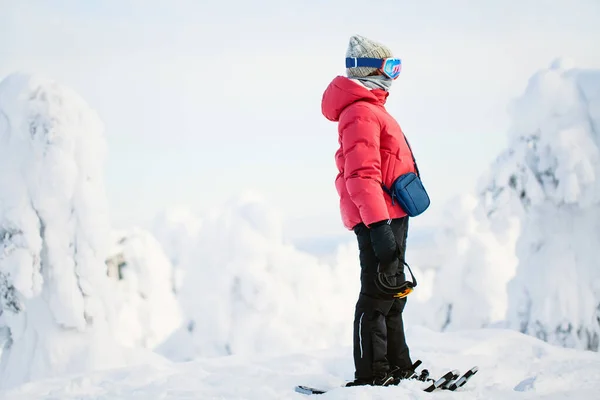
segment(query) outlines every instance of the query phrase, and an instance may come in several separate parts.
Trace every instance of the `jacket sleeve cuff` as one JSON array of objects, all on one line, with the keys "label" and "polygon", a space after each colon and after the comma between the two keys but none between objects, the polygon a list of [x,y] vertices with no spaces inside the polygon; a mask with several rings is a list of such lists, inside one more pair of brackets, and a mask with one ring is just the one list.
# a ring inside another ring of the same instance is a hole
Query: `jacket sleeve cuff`
[{"label": "jacket sleeve cuff", "polygon": [[382,221],[386,221],[389,219],[389,215],[387,211],[387,207],[385,207],[385,203],[383,203],[384,208],[379,210],[367,209],[359,207],[360,214],[363,221],[369,228],[374,224]]},{"label": "jacket sleeve cuff", "polygon": [[389,218],[387,219],[386,219],[372,223],[367,225],[370,228],[375,228],[384,225],[389,224],[391,220]]}]

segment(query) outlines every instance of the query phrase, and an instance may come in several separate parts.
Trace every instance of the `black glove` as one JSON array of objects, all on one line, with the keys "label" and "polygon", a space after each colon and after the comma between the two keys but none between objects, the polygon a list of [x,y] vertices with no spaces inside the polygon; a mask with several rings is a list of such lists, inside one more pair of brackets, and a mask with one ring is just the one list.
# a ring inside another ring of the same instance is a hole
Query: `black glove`
[{"label": "black glove", "polygon": [[392,277],[399,273],[400,266],[399,251],[395,236],[390,225],[389,226],[388,221],[381,221],[370,225],[370,235],[373,248],[376,255],[380,262],[378,271],[387,277]]}]

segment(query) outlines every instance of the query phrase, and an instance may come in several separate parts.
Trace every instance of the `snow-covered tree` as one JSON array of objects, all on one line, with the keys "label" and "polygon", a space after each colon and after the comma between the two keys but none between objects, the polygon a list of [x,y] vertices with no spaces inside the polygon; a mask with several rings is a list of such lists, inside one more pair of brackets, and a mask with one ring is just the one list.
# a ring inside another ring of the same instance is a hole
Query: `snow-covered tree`
[{"label": "snow-covered tree", "polygon": [[547,69],[540,71],[531,78],[524,94],[515,101],[511,108],[510,146],[497,160],[490,172],[483,193],[483,203],[492,223],[500,223],[511,215],[521,219],[521,230],[516,249],[519,262],[516,275],[509,285],[509,300],[508,321],[511,327],[562,346],[598,350],[600,330],[600,200],[600,71],[570,68],[564,61],[557,60]]},{"label": "snow-covered tree", "polygon": [[161,211],[154,220],[151,228],[151,232],[158,241],[171,262],[173,270],[173,290],[177,293],[183,282],[183,269],[185,265],[189,265],[190,261],[186,258],[190,256],[190,249],[196,245],[201,226],[201,221],[189,208],[181,207],[171,208]]},{"label": "snow-covered tree", "polygon": [[518,221],[512,219],[508,235],[498,235],[491,227],[476,197],[472,195],[464,195],[453,199],[446,204],[438,230],[430,247],[429,254],[440,263],[436,271],[432,286],[430,298],[423,304],[415,304],[414,309],[407,307],[407,313],[412,320],[438,330],[471,329],[490,326],[504,321],[508,304],[506,284],[513,277],[517,261],[514,254],[514,246],[518,229]]},{"label": "snow-covered tree", "polygon": [[173,289],[173,268],[170,262],[158,241],[148,231],[138,228],[133,228],[126,231],[112,231],[113,244],[108,261],[110,268],[109,275],[114,278],[117,289],[114,293],[115,299],[119,304],[114,332],[120,343],[130,346],[152,349],[168,337],[182,322],[181,310]]},{"label": "snow-covered tree", "polygon": [[97,116],[77,94],[54,82],[23,74],[13,74],[0,83],[0,331],[3,335],[0,368],[0,386],[7,387],[29,380],[92,368],[115,365],[119,362],[120,354],[111,351],[109,322],[111,315],[105,260],[108,235],[108,215],[102,176],[105,147],[102,124]]},{"label": "snow-covered tree", "polygon": [[356,243],[340,248],[335,264],[326,264],[286,243],[283,238],[281,221],[276,212],[260,197],[252,194],[245,194],[204,217],[194,244],[190,246],[184,271],[183,284],[178,293],[186,318],[186,324],[156,351],[173,359],[184,360],[199,356],[285,352],[351,343],[354,306],[358,292],[360,271]]}]

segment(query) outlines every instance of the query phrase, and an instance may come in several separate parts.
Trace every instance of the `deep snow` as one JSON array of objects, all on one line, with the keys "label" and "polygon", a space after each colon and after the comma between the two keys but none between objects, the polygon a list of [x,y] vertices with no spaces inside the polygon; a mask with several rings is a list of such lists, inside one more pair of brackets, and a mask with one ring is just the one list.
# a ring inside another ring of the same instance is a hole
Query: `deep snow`
[{"label": "deep snow", "polygon": [[333,346],[329,349],[275,356],[260,355],[205,358],[185,363],[155,362],[130,368],[75,375],[64,378],[31,383],[0,395],[5,400],[102,399],[161,399],[165,400],[202,399],[240,399],[255,400],[278,399],[304,399],[310,398],[294,392],[294,385],[301,384],[336,389],[318,398],[329,399],[496,399],[595,399],[600,389],[600,354],[556,347],[529,336],[514,331],[481,329],[461,332],[439,333],[423,328],[411,327],[407,331],[414,359],[421,359],[432,374],[439,375],[450,369],[466,370],[475,364],[481,369],[460,392],[423,393],[424,383],[416,381],[404,382],[397,387],[372,387],[338,388],[352,378],[353,368],[350,347]]}]

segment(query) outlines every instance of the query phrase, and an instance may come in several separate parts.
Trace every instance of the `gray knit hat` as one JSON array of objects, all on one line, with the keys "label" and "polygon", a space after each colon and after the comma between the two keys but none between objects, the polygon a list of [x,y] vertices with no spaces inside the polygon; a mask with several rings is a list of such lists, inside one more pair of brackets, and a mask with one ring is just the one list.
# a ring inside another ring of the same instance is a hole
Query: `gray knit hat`
[{"label": "gray knit hat", "polygon": [[[350,38],[346,54],[346,57],[381,58],[393,57],[392,52],[386,47],[381,44],[359,35],[355,35]],[[351,78],[358,77],[365,77],[377,70],[376,68],[364,67],[358,67],[354,68],[347,68],[346,71],[347,76]]]}]

